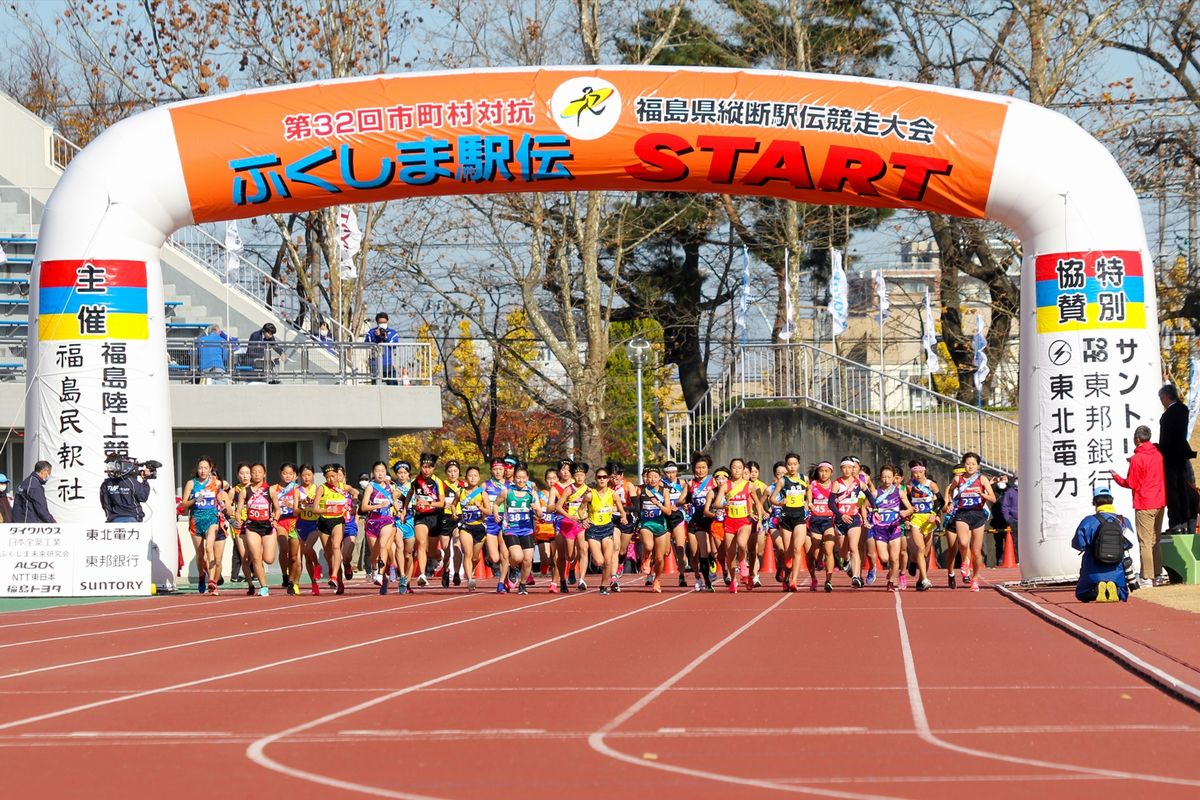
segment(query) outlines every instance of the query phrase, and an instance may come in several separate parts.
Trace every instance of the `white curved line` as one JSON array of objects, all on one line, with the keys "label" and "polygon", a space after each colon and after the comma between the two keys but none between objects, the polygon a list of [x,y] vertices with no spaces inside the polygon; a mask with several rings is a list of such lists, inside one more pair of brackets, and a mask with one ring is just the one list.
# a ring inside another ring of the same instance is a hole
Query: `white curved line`
[{"label": "white curved line", "polygon": [[975,757],[1015,764],[1125,780],[1132,780],[1188,786],[1200,786],[1200,780],[1196,780],[1082,766],[1031,758],[1001,754],[952,743],[942,739],[932,732],[925,711],[915,668],[915,664],[902,607],[900,592],[895,594],[895,608],[903,656],[910,708],[917,735],[925,742],[939,748]]},{"label": "white curved line", "polygon": [[[252,743],[246,750],[247,758],[265,768],[287,776],[334,788],[398,800],[440,800],[431,796],[393,790],[343,780],[285,765],[267,756],[264,749],[276,741],[423,689],[479,670],[513,657],[613,623],[685,597],[687,593],[680,593],[640,608],[579,628],[563,633],[479,662],[470,666],[420,682],[262,738]],[[581,596],[577,594],[499,613],[508,613]]]},{"label": "white curved line", "polygon": [[604,741],[605,737],[627,721],[692,672],[705,661],[741,635],[788,599],[789,595],[784,596],[690,662],[680,670],[653,689],[588,737],[588,743],[591,748],[603,755],[629,764],[692,777],[744,786],[749,786],[787,792],[841,798],[848,800],[892,800],[888,796],[824,789],[798,784],[782,783],[765,779],[749,778],[689,768],[657,761],[651,761],[634,757],[611,748]]}]

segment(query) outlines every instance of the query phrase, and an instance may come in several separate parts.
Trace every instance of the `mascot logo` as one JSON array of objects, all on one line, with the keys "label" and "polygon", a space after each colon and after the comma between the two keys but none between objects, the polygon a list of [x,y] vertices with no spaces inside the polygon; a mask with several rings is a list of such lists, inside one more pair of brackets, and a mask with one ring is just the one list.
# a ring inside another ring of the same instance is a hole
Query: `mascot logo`
[{"label": "mascot logo", "polygon": [[552,117],[561,130],[574,139],[585,140],[597,139],[609,133],[617,124],[621,109],[621,97],[615,86],[606,80],[592,75],[568,79],[555,90],[550,103]]}]

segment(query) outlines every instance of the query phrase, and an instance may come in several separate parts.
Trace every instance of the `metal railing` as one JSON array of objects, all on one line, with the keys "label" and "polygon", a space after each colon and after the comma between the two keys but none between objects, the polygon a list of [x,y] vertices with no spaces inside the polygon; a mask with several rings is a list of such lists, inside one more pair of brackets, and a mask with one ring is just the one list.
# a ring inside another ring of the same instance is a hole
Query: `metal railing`
[{"label": "metal railing", "polygon": [[79,146],[67,139],[57,132],[53,132],[51,138],[51,164],[61,171],[65,170],[67,166],[73,158],[81,149]]},{"label": "metal railing", "polygon": [[735,409],[747,406],[747,401],[782,401],[810,406],[845,418],[881,434],[904,437],[931,451],[954,458],[966,451],[979,451],[987,467],[1010,471],[1017,469],[1018,422],[809,344],[797,343],[786,345],[741,347],[735,364],[690,411],[667,411],[665,425],[669,457],[686,461],[694,451],[706,448]]},{"label": "metal railing", "polygon": [[[382,345],[355,343],[300,341],[290,342],[258,342],[227,340],[219,342],[182,341],[168,339],[169,374],[172,381],[195,383],[254,383],[359,385],[377,383],[388,385],[432,385],[433,358],[430,344],[421,342],[404,342]],[[26,338],[0,337],[0,381],[24,380],[26,375]]]}]

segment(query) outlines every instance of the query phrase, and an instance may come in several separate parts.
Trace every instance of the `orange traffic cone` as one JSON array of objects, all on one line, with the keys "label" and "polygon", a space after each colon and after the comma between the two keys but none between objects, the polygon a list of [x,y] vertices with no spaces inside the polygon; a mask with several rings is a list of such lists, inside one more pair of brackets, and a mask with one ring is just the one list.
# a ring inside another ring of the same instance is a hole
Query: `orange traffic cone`
[{"label": "orange traffic cone", "polygon": [[932,541],[930,541],[928,548],[928,561],[927,572],[932,573],[938,570],[938,563]]},{"label": "orange traffic cone", "polygon": [[673,575],[678,574],[678,567],[677,565],[673,547],[669,547],[664,562],[664,575]]},{"label": "orange traffic cone", "polygon": [[481,558],[476,566],[474,576],[476,579],[489,580],[493,578],[493,574],[487,564],[486,560]]},{"label": "orange traffic cone", "polygon": [[1001,564],[1001,568],[1017,568],[1019,565],[1015,555],[1015,549],[1013,540],[1011,527],[1007,527],[1006,532],[1004,546],[1003,560]]},{"label": "orange traffic cone", "polygon": [[772,541],[768,540],[765,544],[763,557],[760,571],[764,574],[773,575],[778,570],[774,544]]}]

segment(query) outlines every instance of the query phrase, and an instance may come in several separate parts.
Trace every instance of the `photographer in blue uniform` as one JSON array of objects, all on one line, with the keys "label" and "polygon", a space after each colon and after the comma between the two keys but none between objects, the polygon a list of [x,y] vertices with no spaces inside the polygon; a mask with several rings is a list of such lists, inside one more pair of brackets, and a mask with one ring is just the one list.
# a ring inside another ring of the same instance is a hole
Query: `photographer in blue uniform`
[{"label": "photographer in blue uniform", "polygon": [[1113,503],[1112,489],[1098,485],[1093,492],[1094,513],[1084,518],[1079,524],[1072,540],[1072,547],[1082,554],[1080,573],[1075,594],[1081,602],[1106,602],[1127,601],[1130,591],[1138,588],[1137,578],[1132,573],[1132,559],[1125,554],[1132,546],[1133,527],[1128,519],[1116,512]]},{"label": "photographer in blue uniform", "polygon": [[162,464],[153,461],[136,462],[115,452],[106,457],[105,467],[107,476],[100,488],[100,501],[107,523],[131,523],[140,522],[144,519],[143,503],[147,502],[150,492],[148,481],[156,476],[156,469]]}]

